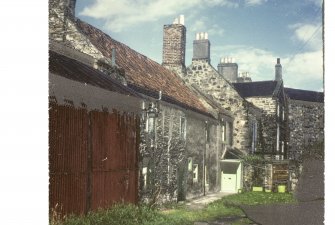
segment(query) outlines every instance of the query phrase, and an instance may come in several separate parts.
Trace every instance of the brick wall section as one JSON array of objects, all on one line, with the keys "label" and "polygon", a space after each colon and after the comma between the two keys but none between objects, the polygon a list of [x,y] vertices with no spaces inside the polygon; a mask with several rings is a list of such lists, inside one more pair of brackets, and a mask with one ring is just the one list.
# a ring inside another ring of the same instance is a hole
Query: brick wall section
[{"label": "brick wall section", "polygon": [[178,24],[173,24],[171,25],[164,25],[163,32],[163,61],[162,65],[172,71],[174,71],[179,74],[181,73],[185,73],[186,69],[185,64],[185,57],[186,35],[186,28],[184,25]]},{"label": "brick wall section", "polygon": [[324,136],[324,103],[302,101],[296,100],[289,100],[289,125],[290,129],[289,152],[289,157],[296,159],[301,160],[301,154],[304,150],[311,147],[319,142],[323,142]]},{"label": "brick wall section", "polygon": [[183,78],[187,83],[194,84],[200,88],[203,92],[213,97],[214,100],[223,108],[228,111],[232,112],[234,119],[233,128],[234,126],[233,135],[233,146],[243,151],[248,152],[251,146],[249,120],[255,116],[248,112],[247,108],[243,104],[245,101],[238,93],[229,82],[222,77],[206,60],[193,60],[191,65],[187,69],[187,75]]}]

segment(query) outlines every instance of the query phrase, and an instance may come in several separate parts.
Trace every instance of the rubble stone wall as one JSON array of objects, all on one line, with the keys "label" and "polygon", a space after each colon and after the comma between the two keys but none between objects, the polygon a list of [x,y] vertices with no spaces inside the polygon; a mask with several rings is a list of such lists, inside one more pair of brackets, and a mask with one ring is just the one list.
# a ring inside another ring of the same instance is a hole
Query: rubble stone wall
[{"label": "rubble stone wall", "polygon": [[73,0],[49,0],[49,39],[60,42],[62,42],[66,45],[71,47],[79,51],[89,55],[96,59],[101,59],[105,57],[102,54],[89,40],[85,35],[80,32],[76,25],[76,21],[74,13],[75,1]]},{"label": "rubble stone wall", "polygon": [[[141,173],[140,180],[140,190],[139,192],[141,201],[146,202],[150,202],[155,197],[155,193],[159,192],[157,199],[157,203],[176,201],[181,201],[190,197],[202,195],[204,180],[203,172],[204,154],[206,154],[206,158],[205,162],[207,167],[208,182],[207,191],[218,191],[218,186],[216,175],[217,171],[218,159],[216,133],[216,128],[214,124],[210,124],[210,142],[206,143],[206,136],[205,131],[206,127],[205,118],[201,118],[192,115],[188,112],[162,104],[161,111],[156,119],[154,142],[145,129],[146,125],[146,119],[142,120],[142,125],[140,151],[140,169]],[[197,172],[198,178],[197,182],[193,182],[193,168],[189,169],[188,158],[192,158],[193,165],[198,164]],[[182,121],[183,117],[186,122],[186,135],[184,136],[181,131]],[[147,168],[147,178],[143,173],[143,168]],[[214,175],[208,175],[210,172],[215,171]],[[146,178],[147,186],[143,185]]]},{"label": "rubble stone wall", "polygon": [[247,109],[244,105],[245,101],[238,93],[229,82],[222,77],[206,60],[193,60],[192,64],[187,68],[187,73],[184,77],[185,82],[191,84],[195,84],[202,91],[210,96],[223,108],[233,113],[234,120],[233,125],[234,128],[233,133],[233,146],[243,151],[248,152],[251,146],[249,122],[249,117],[252,117],[253,115],[249,113]]},{"label": "rubble stone wall", "polygon": [[302,101],[296,100],[289,100],[289,126],[290,130],[289,151],[289,158],[294,159],[301,160],[301,155],[305,149],[312,148],[315,144],[323,142],[324,138],[324,103]]}]

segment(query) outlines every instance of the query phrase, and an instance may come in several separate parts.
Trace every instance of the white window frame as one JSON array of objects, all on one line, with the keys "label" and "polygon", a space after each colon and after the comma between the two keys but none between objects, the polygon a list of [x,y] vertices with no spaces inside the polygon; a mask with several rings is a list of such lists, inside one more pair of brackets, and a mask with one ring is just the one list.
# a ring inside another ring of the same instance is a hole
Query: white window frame
[{"label": "white window frame", "polygon": [[[187,122],[186,117],[182,117],[184,116],[180,117],[180,134],[183,140],[186,140],[186,135],[187,129],[186,131]],[[183,122],[184,120],[184,124]]]},{"label": "white window frame", "polygon": [[143,167],[142,170],[143,182],[143,186],[144,188],[147,187],[147,176],[148,168],[147,167]]},{"label": "white window frame", "polygon": [[198,168],[198,164],[193,164],[193,182],[196,183],[198,182],[198,175],[199,169]]}]

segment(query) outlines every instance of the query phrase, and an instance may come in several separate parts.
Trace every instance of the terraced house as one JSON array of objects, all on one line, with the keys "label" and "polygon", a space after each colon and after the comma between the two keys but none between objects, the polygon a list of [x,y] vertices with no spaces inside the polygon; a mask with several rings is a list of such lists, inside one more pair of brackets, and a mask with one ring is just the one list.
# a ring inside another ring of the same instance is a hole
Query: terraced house
[{"label": "terraced house", "polygon": [[[258,154],[279,161],[286,159],[295,151],[297,136],[301,137],[300,129],[292,129],[295,125],[290,124],[291,118],[311,107],[323,107],[322,99],[318,98],[315,104],[305,103],[311,100],[315,101],[314,97],[300,97],[308,92],[285,89],[280,75],[276,81],[253,82],[249,79],[237,79],[238,65],[230,62],[220,62],[218,71],[211,65],[210,44],[207,33],[198,33],[193,43],[193,56],[191,65],[185,66],[186,29],[183,16],[176,18],[174,23],[163,26],[163,60],[162,65],[139,53],[93,26],[74,17],[75,0],[49,0],[50,69],[49,73],[50,89],[50,134],[50,210],[57,205],[63,207],[65,213],[85,213],[96,208],[109,206],[112,202],[125,201],[136,203],[140,201],[156,204],[166,201],[179,201],[213,192],[236,192],[252,181],[252,168],[243,165],[243,158],[250,154]],[[58,107],[70,105],[72,110],[85,110],[81,113],[85,121],[80,120],[74,115],[63,118],[54,109]],[[312,127],[315,121],[307,118],[308,121],[301,129],[311,128],[311,140],[322,138]],[[319,130],[323,130],[323,110],[317,111]],[[73,193],[77,193],[75,201],[82,201],[81,205],[70,204]],[[82,140],[71,134],[72,127],[81,134]],[[75,167],[80,157],[82,167]],[[236,83],[236,81],[251,81],[247,83]],[[264,87],[260,93],[258,86]]]}]

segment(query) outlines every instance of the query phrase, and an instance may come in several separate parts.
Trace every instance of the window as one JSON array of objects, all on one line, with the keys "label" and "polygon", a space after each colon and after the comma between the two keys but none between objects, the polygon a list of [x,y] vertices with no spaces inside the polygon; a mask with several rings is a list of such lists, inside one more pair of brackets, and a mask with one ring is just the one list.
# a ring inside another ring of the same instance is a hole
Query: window
[{"label": "window", "polygon": [[193,161],[192,157],[189,157],[188,160],[188,171],[192,171],[193,169]]},{"label": "window", "polygon": [[154,131],[154,121],[155,123],[154,118],[147,118],[147,120],[146,129],[148,133],[153,133]]},{"label": "window", "polygon": [[143,181],[143,187],[145,188],[147,185],[147,167],[143,167],[142,171]]},{"label": "window", "polygon": [[257,121],[254,121],[252,124],[252,153],[256,152],[257,148],[256,145],[257,147]]},{"label": "window", "polygon": [[280,138],[280,128],[278,122],[277,124],[277,134],[276,147],[276,151],[279,152],[280,148],[279,150]]},{"label": "window", "polygon": [[232,145],[233,139],[233,126],[231,122],[227,122],[226,127],[227,125],[226,130],[226,141],[228,145]]},{"label": "window", "polygon": [[226,140],[226,128],[225,123],[224,123],[221,128],[221,129],[222,134],[221,132],[222,136],[221,134],[222,142],[225,142]]},{"label": "window", "polygon": [[186,140],[186,119],[185,117],[181,117],[180,120],[180,135],[183,140]]},{"label": "window", "polygon": [[196,183],[198,182],[198,164],[193,164],[193,182]]},{"label": "window", "polygon": [[206,129],[205,127],[206,131],[205,130],[206,133],[206,142],[209,143],[210,141],[210,129],[208,124],[206,122]]}]

